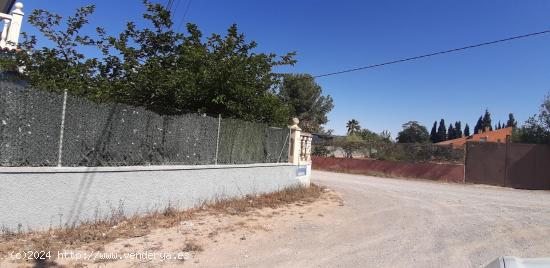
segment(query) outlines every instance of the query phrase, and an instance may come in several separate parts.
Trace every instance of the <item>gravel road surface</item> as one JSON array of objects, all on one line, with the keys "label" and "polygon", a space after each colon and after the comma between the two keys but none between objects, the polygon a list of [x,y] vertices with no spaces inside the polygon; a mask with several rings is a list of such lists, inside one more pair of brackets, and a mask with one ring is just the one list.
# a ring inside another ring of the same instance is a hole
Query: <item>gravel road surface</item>
[{"label": "gravel road surface", "polygon": [[315,219],[288,219],[273,228],[270,232],[242,241],[231,243],[222,243],[201,253],[200,262],[193,265],[207,267],[448,267],[482,267],[498,256],[511,255],[522,257],[535,257],[550,256],[550,191],[530,191],[478,185],[462,185],[413,180],[390,179],[366,176],[313,171],[313,181],[341,193],[345,206],[335,206]]}]

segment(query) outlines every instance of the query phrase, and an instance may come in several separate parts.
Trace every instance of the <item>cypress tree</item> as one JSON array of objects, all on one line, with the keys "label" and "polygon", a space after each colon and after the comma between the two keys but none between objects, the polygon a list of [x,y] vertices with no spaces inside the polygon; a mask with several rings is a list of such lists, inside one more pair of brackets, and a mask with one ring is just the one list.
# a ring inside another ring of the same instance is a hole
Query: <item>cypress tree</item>
[{"label": "cypress tree", "polygon": [[455,125],[454,129],[455,133],[455,138],[461,138],[463,134],[462,131],[461,123],[462,122],[458,121],[454,123],[456,124]]},{"label": "cypress tree", "polygon": [[447,134],[447,140],[450,140],[455,139],[455,132],[453,126],[453,125],[454,124],[450,123]]},{"label": "cypress tree", "polygon": [[514,127],[514,129],[517,125],[517,123],[514,117],[513,113],[509,113],[509,118],[507,122],[506,127]]},{"label": "cypress tree", "polygon": [[476,134],[481,133],[479,132],[483,130],[482,124],[483,126],[482,120],[482,116],[480,116],[474,128],[474,133],[472,134]]},{"label": "cypress tree", "polygon": [[486,108],[486,110],[482,120],[482,131],[485,131],[485,127],[486,129],[488,127],[491,132],[493,129],[492,124],[491,115],[488,111]]},{"label": "cypress tree", "polygon": [[438,142],[445,141],[447,136],[445,123],[444,119],[441,119],[439,125],[437,133],[438,141]]},{"label": "cypress tree", "polygon": [[466,124],[464,130],[464,136],[466,137],[470,136],[470,128],[468,124]]},{"label": "cypress tree", "polygon": [[431,139],[432,143],[434,143],[438,142],[437,137],[437,121],[435,121],[431,130],[430,135],[430,141]]}]

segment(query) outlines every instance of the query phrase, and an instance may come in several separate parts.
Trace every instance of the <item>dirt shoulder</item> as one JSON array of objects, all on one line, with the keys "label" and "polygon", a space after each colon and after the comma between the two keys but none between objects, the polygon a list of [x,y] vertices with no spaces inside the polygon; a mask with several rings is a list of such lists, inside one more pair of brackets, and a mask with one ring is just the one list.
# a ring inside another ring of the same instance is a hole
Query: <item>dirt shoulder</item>
[{"label": "dirt shoulder", "polygon": [[[266,195],[221,201],[201,206],[191,210],[177,211],[170,208],[144,216],[118,219],[114,216],[110,219],[86,224],[76,228],[67,228],[45,232],[25,234],[12,233],[3,235],[0,242],[0,267],[177,267],[200,264],[203,253],[213,248],[224,247],[230,248],[234,243],[244,243],[252,239],[259,239],[280,225],[296,221],[318,218],[332,209],[341,205],[341,200],[336,193],[324,188],[314,186],[307,189],[291,189]],[[37,261],[32,258],[22,259],[28,257],[26,251],[41,251],[50,252],[50,257],[40,254],[47,260]]]}]

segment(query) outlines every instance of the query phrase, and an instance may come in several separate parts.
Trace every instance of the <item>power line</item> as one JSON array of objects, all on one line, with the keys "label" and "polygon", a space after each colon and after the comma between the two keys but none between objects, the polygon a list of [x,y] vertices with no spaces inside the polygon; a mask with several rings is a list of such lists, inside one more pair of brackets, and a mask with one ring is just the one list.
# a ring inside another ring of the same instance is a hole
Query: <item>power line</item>
[{"label": "power line", "polygon": [[170,11],[171,11],[172,6],[173,4],[173,0],[168,0],[166,7],[167,10]]},{"label": "power line", "polygon": [[173,28],[175,26],[174,19],[173,21],[174,17],[174,13],[175,15],[178,10],[179,6],[181,2],[181,0],[177,0],[176,6],[175,7],[173,11],[172,13],[171,11],[172,26],[169,28]]},{"label": "power line", "polygon": [[190,6],[192,2],[192,0],[188,0],[188,2],[185,10],[183,16],[182,14],[182,18],[177,28],[176,29],[178,32],[181,28],[181,27],[183,24],[185,20],[185,18],[189,10]]},{"label": "power line", "polygon": [[353,72],[361,70],[374,68],[403,62],[415,60],[428,57],[444,54],[475,48],[513,40],[525,38],[533,36],[545,34],[550,33],[550,30],[546,30],[544,31],[531,33],[507,38],[488,42],[473,45],[469,45],[464,47],[456,48],[448,50],[431,53],[413,57],[403,59],[395,60],[383,63],[377,64],[361,67],[340,71],[313,76],[313,78],[317,78],[331,76],[346,73]]},{"label": "power line", "polygon": [[181,0],[178,0],[174,9],[174,13],[177,11],[179,6],[181,2]]}]

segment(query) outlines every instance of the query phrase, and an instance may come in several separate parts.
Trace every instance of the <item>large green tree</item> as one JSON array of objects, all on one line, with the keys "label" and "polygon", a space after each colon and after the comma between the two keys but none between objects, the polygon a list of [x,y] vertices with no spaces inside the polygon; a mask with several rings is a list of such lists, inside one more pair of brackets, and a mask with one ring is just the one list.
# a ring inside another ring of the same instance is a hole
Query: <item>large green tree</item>
[{"label": "large green tree", "polygon": [[531,116],[524,124],[524,125],[514,131],[512,137],[514,142],[522,143],[545,144],[550,144],[550,129],[545,127],[537,116]]},{"label": "large green tree", "polygon": [[550,144],[550,94],[546,96],[546,97],[543,103],[540,107],[539,114],[531,116],[525,123],[522,127],[514,129],[513,138],[514,142],[528,143],[543,144]]},{"label": "large green tree", "polygon": [[417,121],[410,121],[402,125],[403,130],[398,133],[397,138],[398,143],[424,143],[429,141],[429,134],[425,126],[420,125]]},{"label": "large green tree", "polygon": [[81,52],[83,48],[94,49],[97,41],[81,33],[83,28],[88,22],[87,17],[94,12],[95,6],[88,6],[77,9],[74,15],[70,16],[64,21],[62,16],[40,9],[35,10],[28,16],[28,22],[37,28],[52,46],[37,47],[38,38],[34,36],[29,36],[25,33],[22,34],[23,38],[21,45],[22,49],[16,56],[16,65],[24,67],[23,78],[33,86],[41,89],[60,92],[67,89],[75,95],[92,97],[97,95],[100,87],[99,70],[101,63],[97,58],[90,58]]},{"label": "large green tree", "polygon": [[[282,77],[273,71],[275,66],[295,64],[294,52],[279,56],[273,53],[259,53],[256,42],[247,40],[238,30],[236,25],[232,25],[224,35],[215,34],[205,37],[195,24],[187,24],[185,34],[174,31],[171,13],[160,4],[144,1],[147,10],[143,16],[147,23],[138,25],[133,22],[128,22],[125,29],[117,35],[109,36],[104,28],[97,28],[97,39],[81,34],[88,21],[87,17],[94,12],[94,5],[78,9],[76,13],[65,20],[60,16],[44,10],[35,10],[29,17],[29,23],[37,28],[53,45],[49,47],[38,47],[36,37],[25,35],[22,45],[23,52],[18,54],[18,66],[25,66],[24,78],[35,87],[58,92],[67,89],[71,94],[86,97],[97,101],[120,102],[146,108],[162,114],[202,113],[213,114],[278,125],[286,125],[289,117],[289,108],[276,93]],[[83,54],[85,46],[87,51],[97,48],[102,56],[97,58],[89,57],[92,53]]]},{"label": "large green tree", "polygon": [[279,95],[283,102],[289,106],[291,116],[294,116],[300,119],[300,126],[304,131],[314,133],[319,132],[321,126],[328,122],[327,114],[334,108],[332,97],[330,95],[324,96],[322,93],[322,88],[317,84],[312,76],[308,74],[288,74],[283,76],[283,81],[279,91]]}]

